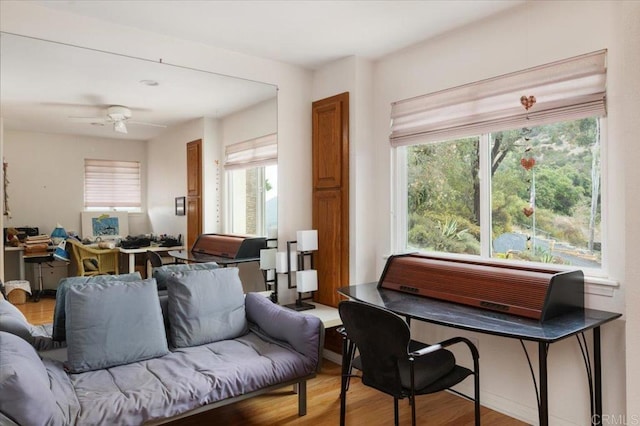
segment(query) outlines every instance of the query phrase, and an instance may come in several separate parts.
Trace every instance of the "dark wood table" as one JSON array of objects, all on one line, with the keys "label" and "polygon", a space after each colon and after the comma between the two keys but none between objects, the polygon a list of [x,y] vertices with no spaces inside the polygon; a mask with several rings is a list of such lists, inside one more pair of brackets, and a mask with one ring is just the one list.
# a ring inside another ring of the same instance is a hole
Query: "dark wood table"
[{"label": "dark wood table", "polygon": [[548,394],[547,357],[550,344],[573,336],[577,337],[581,350],[585,353],[587,344],[584,333],[589,330],[593,330],[593,369],[588,356],[583,357],[587,367],[591,398],[591,414],[592,424],[601,425],[602,415],[601,345],[600,328],[603,324],[619,318],[622,314],[591,309],[577,310],[541,322],[526,318],[472,307],[386,289],[378,288],[378,282],[369,283],[339,288],[338,293],[352,299],[384,308],[406,317],[408,321],[412,319],[475,332],[534,342],[538,342],[539,366],[539,389],[536,390],[539,403],[539,425],[548,425]]}]

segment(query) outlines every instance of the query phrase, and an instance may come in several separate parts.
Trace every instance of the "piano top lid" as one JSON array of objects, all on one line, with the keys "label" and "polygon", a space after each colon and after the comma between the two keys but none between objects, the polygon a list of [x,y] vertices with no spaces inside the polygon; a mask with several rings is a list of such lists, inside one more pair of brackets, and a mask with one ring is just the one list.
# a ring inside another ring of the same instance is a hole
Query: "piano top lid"
[{"label": "piano top lid", "polygon": [[266,248],[266,237],[245,236],[229,234],[201,234],[197,239],[192,248],[191,252],[231,259],[235,259],[254,258],[259,257],[261,249]]}]

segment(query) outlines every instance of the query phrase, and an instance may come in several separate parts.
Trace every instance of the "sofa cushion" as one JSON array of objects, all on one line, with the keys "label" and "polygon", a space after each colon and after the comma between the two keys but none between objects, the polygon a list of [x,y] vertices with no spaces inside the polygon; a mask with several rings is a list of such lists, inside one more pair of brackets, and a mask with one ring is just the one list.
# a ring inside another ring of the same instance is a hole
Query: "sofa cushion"
[{"label": "sofa cushion", "polygon": [[69,381],[64,374],[50,373],[34,349],[28,342],[17,336],[6,332],[0,332],[0,412],[16,423],[22,425],[61,425],[72,424],[79,407],[72,390]]},{"label": "sofa cushion", "polygon": [[158,290],[166,290],[169,277],[178,272],[182,272],[192,270],[207,270],[220,268],[218,264],[214,262],[207,262],[205,263],[177,264],[165,265],[153,268],[152,276],[156,279],[158,288]]},{"label": "sofa cushion", "polygon": [[169,334],[173,345],[177,348],[200,345],[227,339],[232,339],[242,335],[249,331],[245,315],[243,291],[237,268],[221,268],[210,270],[194,270],[175,273],[168,279],[168,311],[170,327]]},{"label": "sofa cushion", "polygon": [[4,331],[20,337],[31,344],[33,343],[32,330],[32,326],[27,320],[23,313],[15,306],[6,300],[0,300],[0,331]]},{"label": "sofa cushion", "polygon": [[66,304],[66,320],[68,355],[67,368],[74,373],[82,372],[135,362],[165,355],[168,351],[163,320],[157,293],[156,283],[154,279],[130,282],[114,281],[103,283],[89,283],[70,286],[67,291]]},{"label": "sofa cushion", "polygon": [[65,306],[65,301],[67,289],[72,285],[91,283],[100,283],[112,281],[136,281],[141,279],[140,273],[136,272],[135,273],[115,275],[103,275],[87,277],[83,276],[63,278],[59,283],[56,293],[56,301],[54,309],[54,316],[52,338],[55,341],[62,341],[66,340],[66,336],[65,323],[66,319]]}]

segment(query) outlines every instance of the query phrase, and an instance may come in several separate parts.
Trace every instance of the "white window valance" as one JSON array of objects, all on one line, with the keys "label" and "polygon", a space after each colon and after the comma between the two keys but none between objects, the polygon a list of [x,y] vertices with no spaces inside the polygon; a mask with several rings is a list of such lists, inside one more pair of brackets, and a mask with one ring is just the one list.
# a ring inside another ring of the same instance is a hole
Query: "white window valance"
[{"label": "white window valance", "polygon": [[84,170],[84,208],[138,208],[142,207],[141,196],[140,162],[130,161],[85,159]]},{"label": "white window valance", "polygon": [[225,159],[224,166],[226,170],[259,167],[268,165],[277,164],[277,134],[273,133],[268,135],[245,141],[225,146]]},{"label": "white window valance", "polygon": [[[606,115],[606,49],[591,53],[429,94],[392,103],[390,140],[392,147],[448,140],[502,130],[546,124],[559,121]],[[535,96],[537,102],[527,112],[520,102],[521,96]]]}]

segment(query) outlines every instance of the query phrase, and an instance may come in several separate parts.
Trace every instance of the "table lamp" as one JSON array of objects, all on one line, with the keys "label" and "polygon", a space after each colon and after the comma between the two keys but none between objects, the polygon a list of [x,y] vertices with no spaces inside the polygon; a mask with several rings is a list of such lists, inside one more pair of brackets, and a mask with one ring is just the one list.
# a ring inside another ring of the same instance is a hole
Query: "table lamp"
[{"label": "table lamp", "polygon": [[305,303],[302,300],[302,293],[311,292],[318,290],[317,270],[309,269],[309,270],[297,271],[296,274],[296,285],[298,297],[295,303],[286,305],[285,306],[293,310],[300,311],[312,309],[316,309],[313,304]]}]

